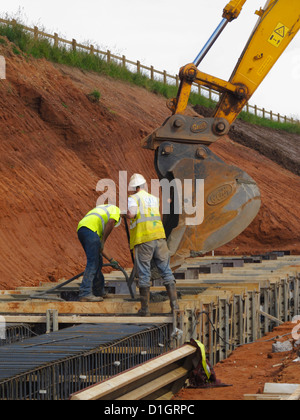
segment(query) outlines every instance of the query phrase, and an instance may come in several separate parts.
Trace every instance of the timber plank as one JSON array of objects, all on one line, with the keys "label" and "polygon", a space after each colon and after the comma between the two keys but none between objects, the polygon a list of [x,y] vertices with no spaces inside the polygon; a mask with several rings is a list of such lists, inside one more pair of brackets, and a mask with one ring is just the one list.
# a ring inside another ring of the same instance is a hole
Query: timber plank
[{"label": "timber plank", "polygon": [[156,372],[160,372],[161,369],[177,361],[192,355],[196,352],[196,348],[188,344],[149,361],[130,370],[124,372],[103,382],[90,387],[85,390],[77,392],[71,396],[71,400],[87,400],[91,401],[106,398],[112,393],[147,376]]},{"label": "timber plank", "polygon": [[163,375],[139,387],[135,390],[127,393],[116,399],[117,400],[139,400],[143,398],[169,384],[188,375],[188,371],[185,367],[180,367]]},{"label": "timber plank", "polygon": [[[71,315],[58,315],[58,324],[83,324],[112,323],[141,324],[158,324],[173,323],[173,316],[169,315],[153,316],[149,317],[129,316],[93,316]],[[46,323],[46,315],[36,315],[26,314],[24,315],[5,315],[6,322],[9,323]]]},{"label": "timber plank", "polygon": [[[115,298],[111,299],[106,299],[102,302],[97,302],[93,303],[89,302],[71,302],[49,301],[37,300],[0,302],[0,314],[41,314],[46,313],[48,309],[57,310],[59,314],[97,314],[110,315],[125,314],[136,314],[141,306],[139,301],[124,300]],[[161,302],[150,302],[150,312],[153,314],[166,314],[170,313],[170,304],[168,300]],[[184,300],[180,299],[179,304],[181,310],[192,307],[197,303],[197,299],[188,299]],[[201,301],[209,303],[213,300],[217,301],[218,296],[209,296],[202,300]]]}]

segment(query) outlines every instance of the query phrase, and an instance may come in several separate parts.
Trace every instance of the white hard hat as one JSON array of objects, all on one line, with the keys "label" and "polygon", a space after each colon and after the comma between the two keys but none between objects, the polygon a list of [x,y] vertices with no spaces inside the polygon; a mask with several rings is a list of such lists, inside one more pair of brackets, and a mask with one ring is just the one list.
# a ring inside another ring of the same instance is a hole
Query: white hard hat
[{"label": "white hard hat", "polygon": [[134,174],[131,178],[129,184],[129,189],[131,190],[143,185],[146,184],[146,181],[144,177],[140,174]]}]

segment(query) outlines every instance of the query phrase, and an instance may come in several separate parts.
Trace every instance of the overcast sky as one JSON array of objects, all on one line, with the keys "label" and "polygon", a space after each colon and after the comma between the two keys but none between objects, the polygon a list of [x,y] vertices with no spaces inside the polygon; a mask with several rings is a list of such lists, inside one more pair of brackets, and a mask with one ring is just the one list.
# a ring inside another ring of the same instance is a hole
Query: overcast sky
[{"label": "overcast sky", "polygon": [[[152,66],[158,70],[166,70],[170,74],[177,74],[180,67],[193,61],[221,20],[223,8],[230,0],[191,0],[186,3],[181,0],[56,0],[49,1],[32,0],[12,0],[1,3],[0,17],[12,17],[19,15],[28,26],[36,25],[51,33],[56,32],[67,39],[75,38],[79,42],[87,42],[118,55],[124,55],[133,62],[139,60],[143,65]],[[250,100],[250,104],[285,115],[300,118],[299,98],[300,94],[300,32],[298,34]],[[228,80],[257,20],[254,11],[265,5],[266,0],[248,0],[239,18],[228,25],[218,41],[199,67],[200,70],[220,78]]]}]

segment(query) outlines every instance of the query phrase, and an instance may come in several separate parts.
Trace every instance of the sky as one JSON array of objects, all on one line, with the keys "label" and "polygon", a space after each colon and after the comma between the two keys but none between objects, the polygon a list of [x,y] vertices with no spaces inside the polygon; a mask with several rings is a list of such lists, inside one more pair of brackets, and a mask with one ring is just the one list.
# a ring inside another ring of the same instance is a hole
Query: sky
[{"label": "sky", "polygon": [[[35,25],[49,33],[57,32],[60,36],[70,40],[74,38],[79,42],[92,44],[105,51],[109,49],[114,55],[125,55],[127,59],[149,66],[153,65],[155,69],[167,72],[172,75],[178,74],[180,67],[193,61],[221,21],[223,8],[230,0],[190,0],[187,5],[181,0],[56,0],[44,2],[40,0],[12,0],[3,3],[0,9],[0,17],[7,18],[20,17],[22,21],[29,26]],[[300,93],[300,32],[299,32],[250,100],[250,104],[284,115],[300,119],[299,97]],[[228,25],[216,43],[200,65],[199,70],[225,80],[228,80],[243,49],[258,19],[254,12],[265,5],[266,0],[248,0],[244,6],[240,17]]]}]

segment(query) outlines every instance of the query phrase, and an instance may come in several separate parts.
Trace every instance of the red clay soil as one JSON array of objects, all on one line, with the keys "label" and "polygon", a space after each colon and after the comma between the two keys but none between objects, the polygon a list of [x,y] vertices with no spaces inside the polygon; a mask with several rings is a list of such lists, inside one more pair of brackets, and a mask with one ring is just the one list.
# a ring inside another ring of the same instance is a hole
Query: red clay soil
[{"label": "red clay soil", "polygon": [[[268,334],[263,338],[252,344],[245,345],[238,348],[225,360],[217,364],[214,368],[217,378],[223,383],[232,386],[221,388],[193,389],[187,388],[180,391],[174,398],[176,400],[244,400],[244,394],[252,394],[263,393],[265,383],[285,383],[300,384],[300,362],[292,362],[297,358],[300,351],[300,345],[296,346],[293,351],[278,353],[272,353],[272,344],[276,341],[283,342],[291,339],[294,344],[292,335],[293,329],[298,329],[297,324],[287,323],[275,328],[273,332]],[[298,331],[295,331],[295,338],[299,339]]]},{"label": "red clay soil", "polygon": [[[10,289],[20,286],[33,286],[45,281],[55,281],[63,277],[68,278],[82,271],[85,266],[85,256],[77,237],[76,230],[78,222],[96,203],[100,193],[95,190],[99,179],[110,178],[118,183],[119,170],[128,171],[128,178],[135,172],[143,173],[147,179],[156,178],[153,162],[153,152],[141,149],[140,141],[161,124],[169,114],[164,98],[132,85],[93,73],[50,63],[45,60],[36,60],[16,53],[8,42],[0,47],[0,54],[5,56],[7,65],[7,80],[0,80],[0,198],[0,251],[1,255],[0,276],[0,289]],[[300,231],[299,204],[300,178],[258,152],[225,137],[211,147],[221,158],[242,168],[257,181],[262,194],[262,206],[259,214],[251,226],[236,239],[217,251],[229,254],[259,253],[274,250],[290,250],[294,253],[300,253]],[[125,229],[120,227],[114,231],[108,241],[107,250],[125,266],[131,265]],[[98,89],[101,94],[100,103],[92,103],[86,95]]]}]

